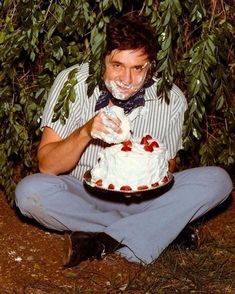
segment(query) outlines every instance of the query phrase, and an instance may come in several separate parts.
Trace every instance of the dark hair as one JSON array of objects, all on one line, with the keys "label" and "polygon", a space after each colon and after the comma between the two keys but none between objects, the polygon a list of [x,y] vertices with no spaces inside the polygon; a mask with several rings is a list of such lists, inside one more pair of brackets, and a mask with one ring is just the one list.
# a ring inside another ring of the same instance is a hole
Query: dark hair
[{"label": "dark hair", "polygon": [[140,15],[129,14],[116,19],[111,19],[107,27],[106,40],[106,48],[104,53],[104,57],[105,56],[111,53],[114,49],[125,50],[135,49],[139,49],[143,48],[144,51],[148,56],[151,64],[156,59],[157,49],[157,40],[156,35],[153,29],[148,22],[146,18]]}]

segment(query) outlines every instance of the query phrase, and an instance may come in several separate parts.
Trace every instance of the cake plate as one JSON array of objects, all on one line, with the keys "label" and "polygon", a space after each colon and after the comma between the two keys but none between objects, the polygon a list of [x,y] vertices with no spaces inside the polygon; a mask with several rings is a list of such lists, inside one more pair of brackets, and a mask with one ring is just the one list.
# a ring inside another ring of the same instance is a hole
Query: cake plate
[{"label": "cake plate", "polygon": [[146,200],[155,198],[160,196],[167,192],[169,190],[170,190],[174,183],[174,177],[172,173],[168,172],[168,176],[166,180],[166,181],[160,183],[158,187],[142,190],[133,191],[133,190],[129,191],[125,191],[109,189],[104,188],[96,185],[92,182],[91,181],[91,175],[90,170],[89,170],[85,172],[84,177],[84,186],[89,193],[93,196],[104,199],[109,201],[120,202],[121,202],[125,199],[129,199],[136,200],[138,199],[142,201],[142,200]]}]

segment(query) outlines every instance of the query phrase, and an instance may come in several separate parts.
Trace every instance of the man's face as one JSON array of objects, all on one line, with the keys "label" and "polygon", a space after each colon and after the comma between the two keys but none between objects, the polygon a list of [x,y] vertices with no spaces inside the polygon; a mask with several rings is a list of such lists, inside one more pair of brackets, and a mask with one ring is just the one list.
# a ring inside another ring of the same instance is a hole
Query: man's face
[{"label": "man's face", "polygon": [[130,50],[122,50],[114,49],[110,54],[105,56],[105,68],[104,81],[106,86],[115,98],[122,100],[127,100],[137,92],[143,85],[150,67],[150,63],[147,55],[142,49]]}]

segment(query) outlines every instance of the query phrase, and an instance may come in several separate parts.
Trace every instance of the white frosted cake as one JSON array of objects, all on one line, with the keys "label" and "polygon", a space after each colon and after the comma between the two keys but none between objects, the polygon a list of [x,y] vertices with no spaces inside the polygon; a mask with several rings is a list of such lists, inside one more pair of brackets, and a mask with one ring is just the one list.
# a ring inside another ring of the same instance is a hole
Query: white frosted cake
[{"label": "white frosted cake", "polygon": [[153,139],[150,135],[148,135],[138,140],[128,141],[105,148],[101,153],[97,164],[91,171],[91,185],[97,186],[106,189],[121,191],[134,191],[152,189],[164,184],[168,179],[168,164],[166,147],[158,141]]}]

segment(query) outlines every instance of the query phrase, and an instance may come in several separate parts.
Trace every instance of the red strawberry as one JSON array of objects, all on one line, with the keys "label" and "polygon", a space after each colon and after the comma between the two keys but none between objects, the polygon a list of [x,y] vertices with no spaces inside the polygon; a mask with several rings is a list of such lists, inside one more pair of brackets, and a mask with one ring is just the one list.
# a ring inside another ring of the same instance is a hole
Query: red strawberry
[{"label": "red strawberry", "polygon": [[138,186],[137,190],[144,190],[148,189],[148,186],[146,185],[140,185],[142,186]]},{"label": "red strawberry", "polygon": [[164,176],[164,178],[162,180],[163,183],[167,183],[169,180],[168,176]]},{"label": "red strawberry", "polygon": [[148,145],[148,141],[151,140],[152,140],[152,136],[151,135],[147,135],[143,137],[140,143],[141,144]]},{"label": "red strawberry", "polygon": [[132,146],[132,142],[129,140],[122,142],[123,145],[127,147],[131,147]]},{"label": "red strawberry", "polygon": [[116,187],[112,184],[109,184],[108,189],[114,190],[115,188]]},{"label": "red strawberry", "polygon": [[159,184],[160,183],[156,182],[152,184],[151,183],[151,187],[155,188],[159,186]]},{"label": "red strawberry", "polygon": [[153,152],[153,147],[150,145],[145,145],[144,148],[145,151],[149,152]]},{"label": "red strawberry", "polygon": [[130,191],[133,189],[129,186],[123,186],[119,189],[122,191]]},{"label": "red strawberry", "polygon": [[121,151],[125,151],[125,152],[133,150],[130,148],[132,147],[124,146],[121,148]]},{"label": "red strawberry", "polygon": [[152,136],[151,135],[147,135],[145,136],[146,140],[151,140],[152,138]]},{"label": "red strawberry", "polygon": [[154,141],[149,145],[154,148],[160,147],[159,146],[159,144],[155,141]]},{"label": "red strawberry", "polygon": [[102,180],[103,179],[98,179],[100,180],[97,180],[95,184],[98,186],[102,186],[103,185]]},{"label": "red strawberry", "polygon": [[145,138],[147,137],[143,137],[141,140],[140,144],[145,145],[149,144],[148,143],[147,139]]}]

